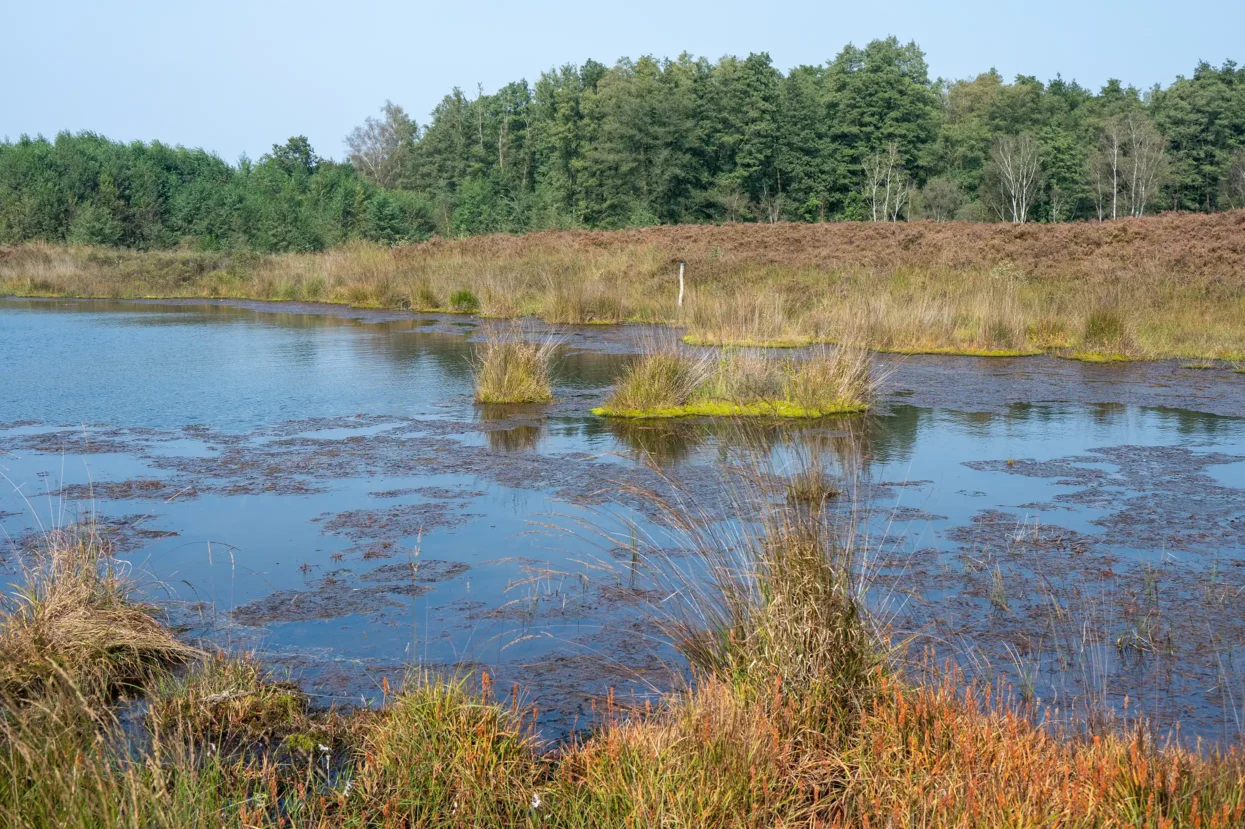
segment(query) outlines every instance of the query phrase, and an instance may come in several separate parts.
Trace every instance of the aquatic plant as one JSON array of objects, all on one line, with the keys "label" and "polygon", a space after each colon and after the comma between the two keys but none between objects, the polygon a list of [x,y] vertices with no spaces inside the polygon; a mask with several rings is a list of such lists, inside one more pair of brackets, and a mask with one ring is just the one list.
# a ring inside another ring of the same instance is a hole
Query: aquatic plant
[{"label": "aquatic plant", "polygon": [[756,349],[727,350],[716,361],[693,357],[668,349],[641,355],[630,363],[603,406],[592,410],[597,414],[614,417],[651,418],[696,416],[771,417],[811,418],[867,411],[874,393],[875,383],[868,354],[856,349],[820,347],[808,354],[790,358],[777,358]]},{"label": "aquatic plant", "polygon": [[477,347],[473,365],[475,378],[475,401],[482,404],[541,403],[552,400],[551,361],[558,343],[551,339],[534,342],[519,339],[519,332],[513,331],[508,334],[494,330],[483,343]]},{"label": "aquatic plant", "polygon": [[178,640],[156,617],[156,609],[129,600],[131,585],[117,572],[109,547],[91,525],[49,531],[23,560],[20,587],[0,601],[0,697],[36,698],[49,686],[69,681],[81,692],[105,697],[142,684],[164,665],[192,658],[198,651]]}]

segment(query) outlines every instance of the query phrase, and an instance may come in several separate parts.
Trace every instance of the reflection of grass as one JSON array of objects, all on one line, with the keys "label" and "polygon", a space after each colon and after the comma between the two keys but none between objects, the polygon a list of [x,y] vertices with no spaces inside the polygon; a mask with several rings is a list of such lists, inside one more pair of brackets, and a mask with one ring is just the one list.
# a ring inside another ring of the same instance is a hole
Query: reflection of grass
[{"label": "reflection of grass", "polygon": [[629,365],[605,404],[593,410],[595,414],[616,417],[639,418],[673,418],[690,416],[812,418],[867,411],[874,387],[868,355],[857,350],[823,348],[806,357],[778,359],[755,350],[727,351],[715,361],[696,359],[671,351],[657,351],[641,356]]}]

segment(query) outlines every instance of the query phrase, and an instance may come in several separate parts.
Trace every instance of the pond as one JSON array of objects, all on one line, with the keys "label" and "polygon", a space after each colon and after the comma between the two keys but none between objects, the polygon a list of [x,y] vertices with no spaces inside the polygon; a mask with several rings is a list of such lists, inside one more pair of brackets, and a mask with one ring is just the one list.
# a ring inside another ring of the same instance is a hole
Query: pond
[{"label": "pond", "polygon": [[684,668],[655,623],[670,592],[635,562],[636,537],[680,549],[650,497],[674,484],[713,521],[730,522],[728,466],[744,454],[784,471],[817,456],[845,490],[833,507],[854,527],[875,613],[913,663],[953,661],[971,674],[1004,682],[1019,696],[1062,711],[1143,712],[1160,728],[1214,741],[1236,740],[1245,722],[1245,375],[1162,363],[1088,365],[1048,358],[877,357],[887,380],[874,415],[743,429],[719,422],[617,423],[590,415],[639,343],[662,334],[640,326],[553,328],[526,321],[530,333],[561,338],[553,405],[483,410],[472,402],[471,345],[494,323],[468,317],[363,311],[332,306],[212,301],[51,301],[0,299],[0,563],[15,582],[22,553],[47,528],[92,519],[107,533],[149,599],[163,603],[190,637],[258,653],[327,702],[371,704],[413,664],[461,672],[484,670],[538,709],[543,729],[556,736],[587,722],[605,694],[640,703],[676,685]]}]

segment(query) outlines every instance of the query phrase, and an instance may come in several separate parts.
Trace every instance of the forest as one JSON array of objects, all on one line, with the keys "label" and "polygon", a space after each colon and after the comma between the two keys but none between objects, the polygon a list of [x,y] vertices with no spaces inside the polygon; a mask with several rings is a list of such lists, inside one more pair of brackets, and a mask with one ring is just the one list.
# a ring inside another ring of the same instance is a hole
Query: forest
[{"label": "forest", "polygon": [[779,71],[765,52],[740,57],[619,60],[612,68],[592,60],[543,72],[534,84],[515,81],[490,94],[452,89],[421,124],[391,101],[346,137],[344,163],[320,158],[305,137],[295,136],[258,159],[230,164],[208,151],[153,142],[118,143],[89,132],[0,142],[0,245],[37,241],[150,249],[318,251],[359,239],[387,245],[430,238],[577,228],[605,229],[679,223],[951,220],[1018,223],[1105,220],[1171,210],[1209,212],[1245,207],[1245,66],[1200,64],[1167,86],[1141,90],[1112,79],[1096,93],[1072,81],[1019,76],[1009,82],[992,70],[966,80],[931,79],[921,48],[890,38],[844,48],[827,64]]}]

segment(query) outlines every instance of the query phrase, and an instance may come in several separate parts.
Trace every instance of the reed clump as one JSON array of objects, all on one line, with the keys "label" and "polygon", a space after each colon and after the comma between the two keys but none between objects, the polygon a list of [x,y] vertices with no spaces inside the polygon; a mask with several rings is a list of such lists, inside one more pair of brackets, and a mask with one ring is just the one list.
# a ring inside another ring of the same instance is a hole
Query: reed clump
[{"label": "reed clump", "polygon": [[596,414],[614,417],[655,418],[706,416],[812,418],[867,411],[876,390],[869,355],[859,349],[820,347],[805,355],[780,359],[758,349],[728,350],[715,360],[694,357],[672,349],[645,353],[630,363],[604,405],[593,410]]},{"label": "reed clump", "polygon": [[107,543],[89,528],[51,531],[24,559],[21,586],[0,601],[0,698],[35,699],[47,688],[66,681],[90,695],[108,697],[124,689],[140,686],[164,666],[189,659],[198,652],[180,641],[156,617],[156,609],[129,600],[130,584],[118,574]]},{"label": "reed clump", "polygon": [[474,361],[475,389],[475,401],[481,404],[548,403],[552,397],[551,363],[558,344],[551,338],[534,342],[522,339],[516,331],[508,335],[493,331],[477,349]]}]

